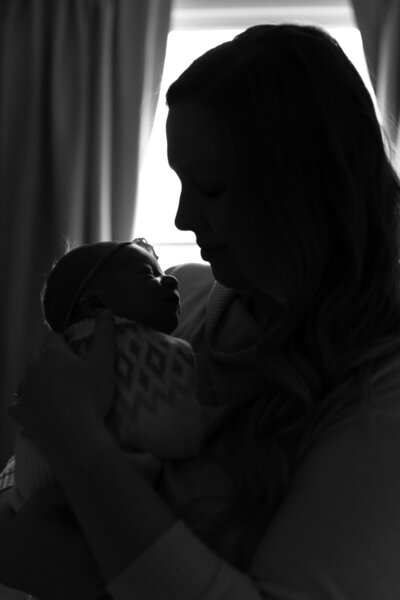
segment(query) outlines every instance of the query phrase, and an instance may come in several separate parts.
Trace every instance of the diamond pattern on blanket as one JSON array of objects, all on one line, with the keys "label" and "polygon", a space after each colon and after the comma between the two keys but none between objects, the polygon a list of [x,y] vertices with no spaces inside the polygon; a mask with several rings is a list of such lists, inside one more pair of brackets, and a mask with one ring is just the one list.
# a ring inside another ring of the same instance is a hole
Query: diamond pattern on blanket
[{"label": "diamond pattern on blanket", "polygon": [[140,357],[140,346],[138,342],[134,339],[132,339],[129,344],[129,350],[132,356]]},{"label": "diamond pattern on blanket", "polygon": [[[191,347],[187,342],[161,333],[131,321],[116,321],[116,335],[117,353],[115,371],[116,379],[114,403],[108,422],[116,433],[120,443],[124,446],[129,445],[144,422],[149,429],[151,424],[171,418],[171,411],[187,410],[188,405],[195,399],[196,380],[194,358]],[[86,356],[93,334],[82,331],[75,339],[69,341],[72,349],[82,356]]]},{"label": "diamond pattern on blanket", "polygon": [[159,346],[157,347],[153,342],[149,342],[145,358],[145,364],[155,375],[155,376],[165,380],[166,378],[165,367],[166,369],[166,360],[165,349]]},{"label": "diamond pattern on blanket", "polygon": [[173,373],[180,377],[182,376],[182,361],[178,360],[175,358],[172,364],[172,369]]},{"label": "diamond pattern on blanket", "polygon": [[120,381],[122,383],[127,386],[130,386],[135,368],[135,363],[131,360],[129,358],[125,353],[120,353],[116,362],[116,376]]},{"label": "diamond pattern on blanket", "polygon": [[141,388],[146,392],[148,392],[150,385],[150,379],[148,375],[142,370],[139,371],[139,376],[138,381],[140,385]]},{"label": "diamond pattern on blanket", "polygon": [[[182,340],[116,317],[115,393],[113,406],[107,419],[107,423],[123,450],[136,457],[145,449],[145,456],[152,455],[161,459],[172,460],[184,458],[198,454],[205,427],[204,414],[196,396],[196,378],[194,356],[190,345]],[[0,474],[0,492],[14,486],[13,507],[17,510],[33,491],[53,480],[53,474],[48,464],[34,448],[27,438],[18,434],[16,448],[16,459],[12,458]],[[95,320],[87,319],[68,328],[65,337],[73,351],[85,358],[92,342]]]}]

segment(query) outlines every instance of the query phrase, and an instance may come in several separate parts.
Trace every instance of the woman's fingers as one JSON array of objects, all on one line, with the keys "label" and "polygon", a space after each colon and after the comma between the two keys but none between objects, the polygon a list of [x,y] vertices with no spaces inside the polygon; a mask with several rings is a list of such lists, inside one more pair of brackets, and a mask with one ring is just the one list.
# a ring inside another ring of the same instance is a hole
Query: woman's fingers
[{"label": "woman's fingers", "polygon": [[57,352],[65,352],[71,355],[72,351],[62,334],[55,332],[50,332],[46,337],[41,348],[36,349],[31,355],[29,362],[34,362],[35,360],[40,358],[43,354],[48,352],[52,353]]},{"label": "woman's fingers", "polygon": [[14,391],[12,395],[12,399],[8,409],[8,413],[10,417],[14,420],[19,423],[21,422],[21,402],[22,390],[23,384],[21,383],[16,391]]},{"label": "woman's fingers", "polygon": [[20,424],[22,423],[22,406],[21,402],[13,400],[10,405],[8,409],[8,413],[11,419],[15,421]]},{"label": "woman's fingers", "polygon": [[93,338],[89,352],[86,357],[81,357],[72,350],[62,335],[51,332],[44,341],[42,346],[33,352],[26,368],[23,384],[16,393],[9,409],[10,416],[20,424],[45,455],[54,456],[55,451],[60,448],[61,441],[71,438],[70,431],[77,432],[77,424],[81,425],[82,431],[87,426],[96,422],[100,424],[112,406],[114,387],[114,367],[115,345],[114,316],[108,311],[104,311],[97,319]]}]

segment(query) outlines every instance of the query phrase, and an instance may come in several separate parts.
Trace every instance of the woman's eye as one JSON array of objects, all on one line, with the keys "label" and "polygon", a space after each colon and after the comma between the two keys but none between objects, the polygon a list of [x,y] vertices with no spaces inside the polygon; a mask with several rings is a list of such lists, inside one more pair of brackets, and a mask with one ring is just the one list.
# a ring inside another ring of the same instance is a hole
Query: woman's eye
[{"label": "woman's eye", "polygon": [[154,275],[153,271],[150,268],[146,269],[148,268],[141,270],[140,275],[143,277],[153,277]]},{"label": "woman's eye", "polygon": [[199,185],[198,188],[202,193],[208,197],[216,197],[220,195],[225,191],[226,187],[224,186],[215,187],[211,188],[204,187]]}]

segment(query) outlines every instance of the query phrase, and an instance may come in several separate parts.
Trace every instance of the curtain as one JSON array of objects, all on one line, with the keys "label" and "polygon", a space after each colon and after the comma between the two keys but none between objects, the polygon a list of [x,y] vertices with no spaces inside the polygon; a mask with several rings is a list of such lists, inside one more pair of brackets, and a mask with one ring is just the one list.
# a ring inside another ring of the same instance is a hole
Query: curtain
[{"label": "curtain", "polygon": [[0,358],[0,469],[11,454],[16,429],[7,412],[12,396],[23,376],[24,368],[32,348],[39,345],[44,331],[40,307],[40,289],[54,259],[63,253],[66,239],[79,244],[110,239],[125,240],[130,238],[134,216],[138,171],[151,129],[163,67],[170,18],[171,0],[0,0]]},{"label": "curtain", "polygon": [[353,5],[356,21],[361,33],[365,53],[372,83],[373,84],[382,118],[382,124],[393,151],[393,161],[400,174],[400,40],[400,0],[353,0]]}]

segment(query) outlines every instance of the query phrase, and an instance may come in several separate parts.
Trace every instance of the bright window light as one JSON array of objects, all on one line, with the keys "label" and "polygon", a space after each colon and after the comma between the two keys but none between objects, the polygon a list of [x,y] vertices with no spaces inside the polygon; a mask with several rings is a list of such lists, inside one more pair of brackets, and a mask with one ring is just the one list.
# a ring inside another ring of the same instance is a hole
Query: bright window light
[{"label": "bright window light", "polygon": [[[175,228],[174,221],[179,199],[180,185],[177,177],[168,165],[165,129],[167,110],[165,99],[167,88],[192,61],[210,48],[234,37],[241,29],[224,29],[220,30],[181,30],[171,31],[168,37],[166,56],[159,100],[152,133],[147,152],[143,162],[139,180],[138,197],[133,233],[133,237],[144,237],[155,247],[161,267],[165,269],[173,265],[189,262],[203,262],[192,232],[181,232]],[[328,28],[329,33],[335,37],[355,65],[373,97],[373,92],[364,55],[360,32],[356,27]]]}]

